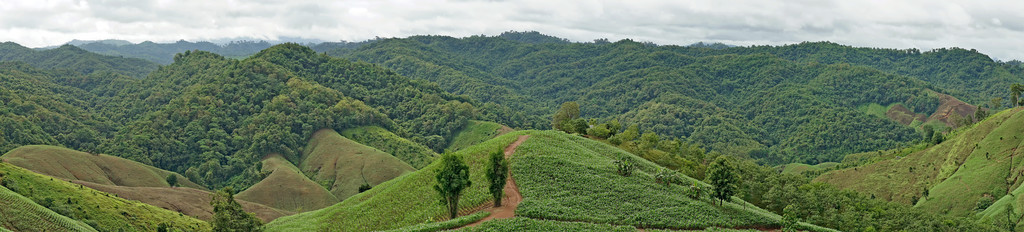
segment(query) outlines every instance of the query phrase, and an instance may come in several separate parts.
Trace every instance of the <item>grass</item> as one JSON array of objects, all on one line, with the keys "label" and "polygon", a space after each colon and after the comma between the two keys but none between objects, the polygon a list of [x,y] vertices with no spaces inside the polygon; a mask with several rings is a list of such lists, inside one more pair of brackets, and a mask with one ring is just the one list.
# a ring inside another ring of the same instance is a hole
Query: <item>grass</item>
[{"label": "grass", "polygon": [[800,163],[793,163],[784,165],[782,173],[787,174],[785,173],[800,174],[809,171],[819,171],[824,170],[835,167],[839,165],[839,163],[833,162],[826,162],[813,165],[806,164]]},{"label": "grass", "polygon": [[389,232],[431,232],[435,231],[448,230],[467,225],[480,220],[490,215],[490,212],[482,211],[470,215],[459,217],[453,220],[420,224],[416,225],[388,231]]},{"label": "grass", "polygon": [[302,212],[324,208],[339,202],[336,197],[320,185],[306,177],[297,167],[278,154],[271,154],[263,159],[263,172],[270,172],[270,175],[244,191],[238,193],[235,198],[266,205],[275,208],[297,212]]},{"label": "grass", "polygon": [[630,232],[637,231],[635,227],[629,226],[614,225],[608,224],[599,224],[576,222],[567,222],[516,217],[516,218],[494,220],[486,222],[474,227],[460,229],[455,231],[476,232],[507,231],[617,231]]},{"label": "grass", "polygon": [[[370,190],[353,196],[340,203],[327,208],[280,218],[268,223],[265,228],[270,231],[368,231],[397,229],[423,223],[437,222],[445,219],[447,214],[445,207],[441,205],[439,197],[433,187],[439,163],[433,163],[419,170],[382,183]],[[483,171],[487,162],[488,153],[495,150],[502,149],[513,142],[521,132],[513,132],[454,153],[463,158],[470,170],[471,187],[464,191],[460,203],[464,216],[469,209],[489,202],[490,198]]]},{"label": "grass", "polygon": [[861,112],[871,115],[877,116],[881,118],[888,118],[885,113],[894,105],[885,106],[875,103],[868,103],[870,104],[865,104],[857,106],[856,109]]},{"label": "grass", "polygon": [[343,136],[365,145],[379,149],[396,157],[415,168],[420,169],[430,164],[430,163],[439,156],[435,152],[423,145],[413,142],[394,134],[386,129],[375,126],[365,126],[361,127],[346,129],[341,132]]},{"label": "grass", "polygon": [[205,231],[210,230],[210,225],[206,222],[181,214],[136,201],[126,200],[107,193],[87,188],[83,186],[33,172],[4,162],[0,162],[0,171],[3,177],[3,186],[10,190],[28,198],[40,205],[73,219],[81,221],[100,231],[155,231],[157,226],[161,224],[166,224],[179,230],[190,231]]},{"label": "grass", "polygon": [[481,121],[470,121],[466,128],[457,133],[450,143],[446,150],[451,151],[457,151],[462,149],[485,141],[495,137],[501,134],[509,132],[505,127],[497,123]]},{"label": "grass", "polygon": [[397,158],[380,150],[357,143],[342,136],[333,130],[326,129],[314,133],[304,151],[300,168],[311,179],[328,189],[338,199],[342,200],[359,193],[359,187],[365,184],[375,186],[386,181],[416,170],[411,166]]},{"label": "grass", "polygon": [[9,228],[20,231],[96,231],[95,229],[84,223],[64,216],[56,213],[44,207],[37,204],[31,200],[12,191],[0,185],[0,205],[4,205],[0,209],[0,231],[9,231],[4,228]]},{"label": "grass", "polygon": [[92,154],[61,147],[41,145],[30,145],[20,147],[12,150],[0,157],[4,161],[34,172],[64,179],[79,180],[108,185],[139,187],[169,187],[165,178],[170,175],[178,175],[179,186],[201,189],[206,189],[190,181],[182,175],[133,161],[103,154]]},{"label": "grass", "polygon": [[[657,165],[603,143],[554,131],[531,132],[532,137],[520,146],[512,161],[513,174],[525,200],[517,208],[516,215],[532,218],[635,226],[645,228],[698,229],[713,227],[774,227],[779,225],[779,216],[746,204],[734,198],[737,203],[728,202],[722,207],[713,205],[709,199],[695,200],[686,196],[684,187],[677,185],[666,186],[655,183],[653,174],[660,169]],[[619,176],[613,161],[626,156],[639,166],[639,171],[628,177]],[[684,182],[691,183],[695,181],[684,176]]]},{"label": "grass", "polygon": [[[73,183],[84,185],[86,187],[113,194],[119,197],[131,200],[136,200],[148,204],[180,213],[203,220],[208,220],[212,219],[213,207],[209,204],[212,197],[211,192],[196,189],[176,187],[175,188],[161,187],[134,187],[105,185],[82,181],[73,181]],[[282,216],[294,214],[294,213],[247,201],[236,199],[246,212],[253,213],[265,223]]]},{"label": "grass", "polygon": [[[843,188],[855,190],[880,198],[914,205],[927,211],[943,213],[960,216],[965,216],[973,213],[978,201],[987,195],[991,195],[997,199],[1007,193],[1007,189],[1014,189],[1024,182],[1024,178],[1020,178],[1008,186],[1006,180],[1011,166],[1016,171],[1020,170],[1019,166],[1024,158],[1017,149],[1024,141],[1019,129],[1024,125],[1024,115],[1019,107],[1000,112],[970,127],[956,131],[943,143],[903,156],[895,156],[865,165],[829,172],[815,179],[817,181],[830,183]],[[1012,153],[1015,157],[1012,164],[1009,160]]]}]

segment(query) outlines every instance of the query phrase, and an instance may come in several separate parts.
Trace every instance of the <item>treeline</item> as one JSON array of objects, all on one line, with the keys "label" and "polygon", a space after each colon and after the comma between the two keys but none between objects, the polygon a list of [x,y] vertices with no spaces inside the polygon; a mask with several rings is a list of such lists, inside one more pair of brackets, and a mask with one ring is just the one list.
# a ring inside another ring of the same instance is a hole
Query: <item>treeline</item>
[{"label": "treeline", "polygon": [[385,39],[340,53],[327,53],[355,60],[362,60],[380,64],[408,76],[430,80],[450,92],[467,95],[485,103],[493,103],[518,110],[509,118],[482,116],[486,119],[523,128],[549,128],[548,119],[562,102],[574,101],[587,106],[582,109],[583,115],[637,125],[663,135],[688,139],[724,153],[749,155],[770,163],[839,161],[845,154],[903,146],[919,138],[916,129],[855,110],[859,106],[869,104],[889,105],[900,103],[920,114],[932,114],[940,102],[929,91],[944,91],[926,82],[910,77],[847,63],[827,64],[789,60],[777,55],[761,53],[743,54],[704,54],[696,51],[715,50],[701,47],[660,46],[626,40],[612,43],[527,43],[500,37],[475,36],[459,39],[441,36],[415,36],[404,39]]}]

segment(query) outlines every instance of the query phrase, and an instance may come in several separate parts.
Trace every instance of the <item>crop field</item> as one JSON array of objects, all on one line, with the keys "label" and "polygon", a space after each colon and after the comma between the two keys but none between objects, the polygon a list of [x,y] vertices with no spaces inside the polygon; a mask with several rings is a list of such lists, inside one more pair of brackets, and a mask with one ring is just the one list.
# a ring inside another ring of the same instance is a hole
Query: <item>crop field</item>
[{"label": "crop field", "polygon": [[118,157],[102,154],[92,154],[61,147],[40,145],[28,145],[11,150],[0,158],[11,164],[42,174],[67,179],[87,181],[100,184],[135,187],[168,187],[166,180],[167,175],[178,175],[179,186],[201,189],[206,189],[188,180],[182,175],[137,162]]},{"label": "crop field", "polygon": [[[606,144],[583,138],[553,131],[532,132],[533,137],[520,147],[512,159],[513,175],[520,187],[524,200],[516,211],[517,216],[565,221],[574,221],[634,226],[644,228],[696,229],[711,227],[771,227],[779,225],[779,216],[746,204],[736,199],[720,207],[708,199],[694,200],[685,195],[685,187],[677,185],[666,186],[655,183],[653,174],[661,169],[654,164]],[[640,171],[628,177],[618,175],[613,161],[625,157],[637,164]],[[684,182],[691,183],[695,180],[684,177]]]},{"label": "crop field", "polygon": [[3,186],[10,190],[28,198],[38,204],[75,220],[81,221],[100,231],[155,231],[158,225],[166,224],[179,230],[190,231],[205,231],[210,229],[208,223],[179,213],[170,211],[136,201],[126,200],[111,194],[95,190],[76,184],[35,173],[7,163],[0,162],[0,170],[3,174]]},{"label": "crop field", "polygon": [[265,205],[279,209],[297,212],[304,212],[327,207],[339,202],[335,196],[318,184],[309,179],[294,165],[278,154],[272,154],[263,159],[263,172],[270,172],[269,176],[244,191],[240,192],[236,195],[237,199],[244,200]]},{"label": "crop field", "polygon": [[486,222],[474,227],[465,228],[456,231],[474,232],[509,231],[610,231],[631,232],[638,230],[631,226],[626,226],[606,224],[600,224],[576,222],[567,222],[517,217],[515,218],[494,220]]},{"label": "crop field", "polygon": [[392,155],[400,159],[415,168],[420,169],[432,163],[438,156],[435,152],[423,145],[410,141],[380,127],[374,126],[365,126],[344,130],[340,133],[345,137],[351,139],[361,144],[379,149]]},{"label": "crop field", "polygon": [[[407,174],[383,183],[365,192],[353,196],[333,206],[318,210],[279,218],[266,225],[266,231],[360,231],[397,229],[418,224],[446,220],[446,211],[433,187],[436,173],[440,163],[433,163],[415,172]],[[490,202],[484,171],[489,152],[502,149],[513,142],[522,132],[513,132],[454,153],[463,158],[470,170],[470,178],[472,185],[464,191],[459,204],[465,215],[465,211]]]},{"label": "crop field", "polygon": [[490,215],[490,212],[485,211],[482,211],[469,215],[459,217],[453,220],[420,224],[393,230],[389,230],[386,232],[429,232],[453,229],[478,221]]},{"label": "crop field", "polygon": [[468,125],[453,138],[446,150],[451,151],[457,151],[462,149],[485,141],[500,135],[504,130],[502,125],[493,122],[477,121],[471,121]]},{"label": "crop field", "polygon": [[3,228],[9,228],[20,231],[51,231],[55,232],[68,231],[97,231],[83,222],[71,219],[56,213],[0,185],[0,204],[4,207],[0,207],[0,231],[9,231]]}]

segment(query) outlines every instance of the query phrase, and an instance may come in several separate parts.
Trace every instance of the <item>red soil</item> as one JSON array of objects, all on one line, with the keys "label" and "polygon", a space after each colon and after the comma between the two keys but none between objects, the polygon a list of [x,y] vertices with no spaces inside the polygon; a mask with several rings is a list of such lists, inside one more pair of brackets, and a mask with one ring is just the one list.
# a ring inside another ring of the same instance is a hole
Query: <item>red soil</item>
[{"label": "red soil", "polygon": [[[482,210],[492,213],[490,215],[476,222],[460,227],[460,228],[476,226],[484,222],[496,219],[500,219],[511,218],[515,216],[515,210],[521,202],[523,198],[516,183],[511,174],[511,170],[509,170],[506,181],[507,183],[504,188],[504,196],[502,199],[502,207],[496,207],[490,206]],[[526,141],[529,137],[529,135],[520,135],[516,141],[505,148],[504,152],[506,159],[510,159],[517,147]],[[487,204],[492,205],[492,203],[488,203]],[[470,213],[475,213],[475,211]]]}]

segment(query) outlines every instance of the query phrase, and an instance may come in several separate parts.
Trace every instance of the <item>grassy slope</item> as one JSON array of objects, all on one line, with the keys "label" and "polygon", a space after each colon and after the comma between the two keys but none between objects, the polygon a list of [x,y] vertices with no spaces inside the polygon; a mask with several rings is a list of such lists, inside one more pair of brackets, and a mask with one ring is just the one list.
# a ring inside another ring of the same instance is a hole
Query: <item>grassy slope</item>
[{"label": "grassy slope", "polygon": [[457,151],[462,149],[485,141],[510,131],[499,123],[480,121],[471,121],[468,125],[453,138],[446,150],[451,151]]},{"label": "grassy slope", "polygon": [[263,172],[270,172],[269,176],[247,189],[237,194],[235,198],[266,205],[275,208],[297,212],[302,212],[319,209],[335,204],[339,201],[335,196],[318,184],[306,177],[298,168],[278,154],[271,154],[263,159]]},{"label": "grassy slope", "polygon": [[[165,187],[133,187],[105,185],[82,181],[71,181],[100,191],[114,194],[122,198],[138,201],[155,206],[177,212],[203,220],[210,220],[212,217],[213,209],[210,203],[212,197],[211,192],[190,188],[185,188],[177,187],[173,188]],[[293,212],[273,208],[268,206],[239,199],[236,200],[246,212],[253,213],[264,222],[268,222],[279,217],[294,214]]]},{"label": "grassy slope", "polygon": [[415,168],[420,169],[431,163],[438,155],[427,147],[403,138],[383,128],[375,126],[364,126],[344,130],[340,133],[345,137],[353,140],[368,146],[377,148],[398,158]]},{"label": "grassy slope", "polygon": [[784,165],[782,173],[788,173],[799,174],[808,171],[813,171],[822,170],[834,167],[839,165],[839,163],[833,162],[825,162],[820,164],[812,165],[800,163],[793,163]]},{"label": "grassy slope", "polygon": [[416,171],[413,167],[393,156],[371,147],[363,145],[343,137],[333,130],[325,129],[314,133],[305,149],[300,167],[302,171],[315,181],[329,188],[331,193],[338,199],[345,199],[358,193],[359,187],[364,184],[374,186],[409,172]]},{"label": "grassy slope", "polygon": [[[535,218],[626,225],[648,228],[697,229],[709,227],[771,227],[779,225],[779,216],[743,203],[726,203],[724,207],[714,206],[709,199],[694,200],[686,196],[684,187],[679,185],[666,186],[655,183],[653,175],[662,168],[655,164],[603,143],[554,131],[537,132],[519,148],[512,160],[513,174],[525,199],[517,208],[517,215]],[[628,177],[617,175],[614,161],[622,157],[628,157],[638,164],[639,171]],[[683,175],[685,184],[697,181]]]},{"label": "grassy slope", "polygon": [[[1021,112],[1021,107],[1000,112],[966,130],[960,131],[945,142],[900,158],[892,158],[857,167],[833,171],[816,178],[815,181],[827,182],[843,188],[851,189],[894,201],[909,203],[914,199],[922,198],[927,189],[928,197],[916,202],[916,206],[935,212],[942,212],[957,215],[968,215],[985,193],[1001,196],[1008,190],[1018,186],[1023,179],[1018,180],[1008,188],[1005,182],[1009,168],[1019,165],[1022,159],[1016,149],[1024,140],[1019,130],[1024,124],[1024,116]],[[1013,164],[1009,163],[1011,154],[1014,154]]]},{"label": "grassy slope", "polygon": [[[407,174],[381,184],[368,191],[353,196],[336,205],[318,210],[280,218],[266,225],[266,231],[363,231],[395,229],[422,223],[443,220],[446,216],[445,207],[440,204],[440,198],[433,188],[436,173],[440,163],[435,162],[415,172]],[[489,196],[483,172],[488,152],[498,149],[502,149],[513,142],[521,132],[514,132],[456,152],[459,156],[463,157],[470,169],[470,178],[473,184],[464,192],[460,202],[461,209],[469,209],[488,202]]]},{"label": "grassy slope", "polygon": [[50,208],[71,218],[85,222],[100,231],[154,231],[159,224],[166,223],[172,227],[187,231],[205,231],[210,229],[209,223],[150,205],[124,199],[79,185],[40,174],[6,163],[0,163],[0,170],[3,174],[3,182],[5,187],[42,205],[51,204]]},{"label": "grassy slope", "polygon": [[20,147],[12,150],[0,157],[4,161],[34,172],[70,180],[79,180],[108,185],[139,187],[169,187],[165,178],[170,175],[178,175],[179,186],[201,189],[206,189],[188,180],[182,175],[133,161],[103,154],[91,154],[61,147],[40,145],[29,145]]},{"label": "grassy slope", "polygon": [[83,222],[71,219],[56,213],[0,185],[0,205],[4,205],[0,209],[0,229],[8,229],[20,231],[97,231]]},{"label": "grassy slope", "polygon": [[[460,202],[465,215],[465,210],[487,202],[488,198],[482,172],[487,152],[508,146],[520,135],[529,134],[533,136],[520,146],[512,160],[513,175],[524,195],[524,201],[517,212],[519,216],[556,218],[564,214],[574,217],[563,219],[600,223],[573,226],[634,229],[630,226],[598,225],[605,221],[629,225],[671,225],[679,228],[698,227],[702,228],[711,225],[734,226],[769,226],[777,224],[779,216],[752,206],[729,203],[723,208],[713,206],[707,201],[690,200],[684,196],[681,186],[666,187],[654,184],[652,175],[640,173],[628,178],[615,175],[611,157],[629,154],[605,144],[557,132],[520,131],[513,132],[457,152],[468,164],[473,184],[464,194]],[[280,218],[266,225],[267,231],[341,231],[394,229],[443,219],[445,212],[433,187],[435,173],[439,163],[434,163],[420,170],[384,183],[366,192],[354,196],[337,205],[319,210]],[[523,218],[508,222],[512,224],[527,224],[541,228],[558,228],[564,224]],[[653,172],[656,165],[630,155],[640,164],[644,171]],[[507,228],[505,222],[495,221],[495,228]],[[562,192],[551,192],[552,186],[566,190]]]}]

